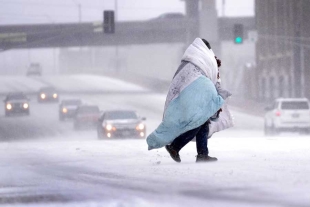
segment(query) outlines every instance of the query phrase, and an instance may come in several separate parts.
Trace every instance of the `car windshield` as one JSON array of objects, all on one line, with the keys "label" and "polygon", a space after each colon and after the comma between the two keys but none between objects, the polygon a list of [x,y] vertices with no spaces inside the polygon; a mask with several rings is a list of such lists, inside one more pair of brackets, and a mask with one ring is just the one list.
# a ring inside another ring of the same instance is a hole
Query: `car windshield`
[{"label": "car windshield", "polygon": [[182,18],[185,16],[181,13],[170,13],[166,14],[163,14],[159,16],[159,19],[171,19]]},{"label": "car windshield", "polygon": [[291,110],[305,109],[309,109],[309,105],[308,102],[304,101],[292,101],[290,102],[286,101],[288,102],[282,102],[282,109]]},{"label": "car windshield", "polygon": [[81,100],[64,100],[63,103],[63,105],[81,105]]},{"label": "car windshield", "polygon": [[44,92],[55,92],[56,91],[55,88],[43,88],[39,91]]},{"label": "car windshield", "polygon": [[83,114],[88,114],[99,113],[99,108],[97,107],[81,107],[80,109],[79,107],[78,113]]},{"label": "car windshield", "polygon": [[16,100],[27,99],[27,97],[23,94],[9,94],[7,98],[7,99],[12,100]]},{"label": "car windshield", "polygon": [[135,112],[131,111],[117,111],[113,112],[110,112],[106,114],[106,119],[110,120],[121,119],[136,119],[138,118]]},{"label": "car windshield", "polygon": [[29,68],[28,71],[34,72],[38,72],[42,69],[38,68]]}]

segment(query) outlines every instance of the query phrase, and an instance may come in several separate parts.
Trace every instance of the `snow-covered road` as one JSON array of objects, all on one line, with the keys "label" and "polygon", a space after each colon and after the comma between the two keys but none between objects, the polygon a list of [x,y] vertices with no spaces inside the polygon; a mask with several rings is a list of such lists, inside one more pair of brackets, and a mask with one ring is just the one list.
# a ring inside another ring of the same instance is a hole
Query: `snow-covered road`
[{"label": "snow-covered road", "polygon": [[[195,164],[195,142],[191,143],[181,151],[182,164],[174,163],[164,149],[148,151],[145,140],[133,139],[98,140],[95,131],[73,131],[72,121],[58,122],[58,104],[38,104],[33,96],[30,104],[31,117],[13,117],[5,118],[0,110],[0,206],[7,206],[196,206],[292,206],[303,207],[310,206],[310,166],[310,137],[293,134],[283,134],[277,137],[264,137],[262,131],[263,119],[235,111],[236,127],[215,135],[209,142],[210,154],[219,158],[217,163]],[[62,95],[61,99],[67,97],[78,97],[89,103],[96,104],[103,110],[119,108],[134,109],[147,118],[148,134],[158,125],[161,119],[165,95],[152,93],[133,85],[109,79],[106,89],[101,79],[90,76],[74,77],[74,81],[68,78],[59,77],[58,79],[36,80],[27,87],[34,91],[42,85],[59,83],[59,88],[77,84],[86,92],[73,95]],[[105,91],[105,93],[87,94],[91,89],[97,91]],[[16,85],[14,90],[20,90]],[[80,78],[84,84],[79,83]],[[108,93],[113,91],[118,93]]]}]

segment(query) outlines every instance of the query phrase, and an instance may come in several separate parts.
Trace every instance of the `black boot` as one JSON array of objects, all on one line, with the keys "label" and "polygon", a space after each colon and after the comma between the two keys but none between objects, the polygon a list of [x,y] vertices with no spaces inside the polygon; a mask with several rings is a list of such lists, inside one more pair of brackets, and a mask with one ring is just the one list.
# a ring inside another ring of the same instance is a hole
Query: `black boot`
[{"label": "black boot", "polygon": [[196,156],[196,162],[214,162],[218,160],[217,158],[208,156],[209,155],[206,155],[200,154]]},{"label": "black boot", "polygon": [[174,150],[173,147],[169,146],[171,145],[166,145],[165,147],[168,152],[173,160],[176,162],[179,162],[177,163],[181,162],[181,161],[178,151]]}]

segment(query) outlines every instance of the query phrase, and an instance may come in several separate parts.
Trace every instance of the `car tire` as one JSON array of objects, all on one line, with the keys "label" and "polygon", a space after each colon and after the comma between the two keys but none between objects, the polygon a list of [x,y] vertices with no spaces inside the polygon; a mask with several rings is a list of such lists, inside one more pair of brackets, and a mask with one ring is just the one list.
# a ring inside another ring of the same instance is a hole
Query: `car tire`
[{"label": "car tire", "polygon": [[74,123],[74,130],[78,131],[79,129],[80,131],[80,125],[78,123]]},{"label": "car tire", "polygon": [[102,130],[98,129],[97,130],[97,138],[100,140],[102,140],[106,138],[103,133]]},{"label": "car tire", "polygon": [[267,126],[267,125],[265,122],[264,128],[264,132],[265,136],[269,136],[272,135],[271,127]]},{"label": "car tire", "polygon": [[60,115],[59,117],[59,121],[64,121],[66,119],[64,117]]},{"label": "car tire", "polygon": [[307,135],[310,134],[310,129],[300,129],[299,132],[301,134]]},{"label": "car tire", "polygon": [[271,131],[271,135],[275,136],[279,134],[280,132],[280,130],[276,128],[273,126],[272,125]]}]

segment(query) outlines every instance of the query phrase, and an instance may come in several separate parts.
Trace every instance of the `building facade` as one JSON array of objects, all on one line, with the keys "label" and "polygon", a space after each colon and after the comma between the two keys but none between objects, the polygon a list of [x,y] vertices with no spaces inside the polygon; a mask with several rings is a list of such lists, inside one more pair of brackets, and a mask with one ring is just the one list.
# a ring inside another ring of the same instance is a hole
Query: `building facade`
[{"label": "building facade", "polygon": [[309,49],[310,41],[310,16],[309,12],[310,6],[310,1],[306,0],[256,0],[255,4],[256,20],[256,26],[258,34],[258,39],[256,43],[256,58],[257,66],[255,73],[257,80],[256,98],[261,101],[272,100],[279,97],[306,97],[310,98],[310,47]]}]

